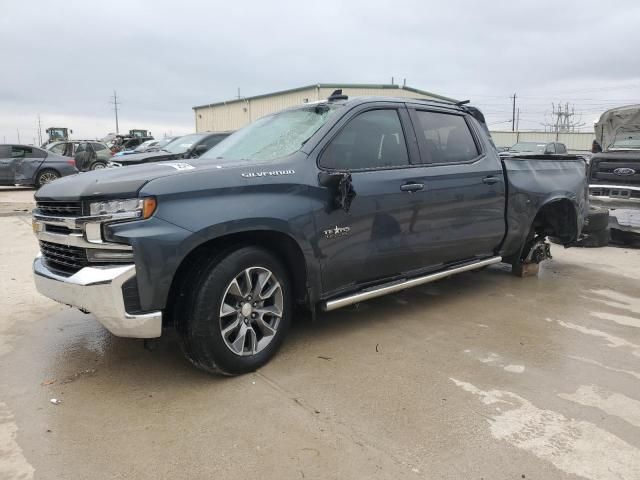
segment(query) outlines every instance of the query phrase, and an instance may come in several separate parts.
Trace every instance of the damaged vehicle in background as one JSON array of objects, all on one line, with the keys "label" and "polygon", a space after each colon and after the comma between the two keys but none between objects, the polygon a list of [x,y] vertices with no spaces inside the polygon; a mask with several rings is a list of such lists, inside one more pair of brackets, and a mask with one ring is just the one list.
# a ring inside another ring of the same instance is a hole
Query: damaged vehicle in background
[{"label": "damaged vehicle in background", "polygon": [[190,158],[191,159],[198,158],[229,135],[229,132],[221,132],[217,133],[201,133],[191,134],[176,138],[157,151],[127,155],[112,160],[109,164],[110,167],[120,167],[152,162]]},{"label": "damaged vehicle in background", "polygon": [[175,136],[171,137],[166,137],[162,139],[158,140],[148,140],[144,142],[137,147],[131,150],[123,150],[115,154],[114,153],[114,157],[119,157],[127,155],[150,152],[158,151],[163,149],[167,144],[180,137]]},{"label": "damaged vehicle in background", "polygon": [[81,141],[77,146],[74,158],[77,169],[82,172],[106,168],[112,157],[113,153],[105,143],[94,141]]},{"label": "damaged vehicle in background", "polygon": [[575,244],[581,235],[587,209],[586,161],[578,157],[545,155],[499,158],[479,109],[455,102],[379,97],[349,98],[337,90],[328,100],[267,115],[232,134],[195,161],[165,162],[91,172],[46,186],[37,193],[33,221],[41,252],[32,265],[37,291],[57,301],[91,313],[116,336],[144,338],[160,337],[164,327],[175,327],[185,356],[199,369],[231,375],[254,371],[275,356],[299,307],[309,310],[313,318],[318,310],[329,311],[505,261],[519,277],[535,272],[538,264],[551,256],[547,236],[567,247]]},{"label": "damaged vehicle in background", "polygon": [[563,143],[555,142],[540,142],[524,141],[522,142],[518,142],[511,147],[505,150],[499,152],[500,156],[503,157],[526,154],[539,154],[550,155],[559,154],[563,155],[568,153],[566,147]]},{"label": "damaged vehicle in background", "polygon": [[595,125],[596,143],[602,151],[591,156],[589,183],[590,204],[596,207],[601,207],[609,210],[608,225],[613,240],[638,242],[640,238],[640,105],[631,105],[605,111]]},{"label": "damaged vehicle in background", "polygon": [[73,159],[37,147],[12,144],[14,145],[0,145],[0,185],[13,185],[34,186],[38,188],[61,177],[78,173]]}]

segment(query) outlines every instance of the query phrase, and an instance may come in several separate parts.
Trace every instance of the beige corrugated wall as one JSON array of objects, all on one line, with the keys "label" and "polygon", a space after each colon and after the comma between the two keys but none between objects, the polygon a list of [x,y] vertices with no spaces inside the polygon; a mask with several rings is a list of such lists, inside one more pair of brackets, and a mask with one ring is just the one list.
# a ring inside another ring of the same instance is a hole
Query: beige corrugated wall
[{"label": "beige corrugated wall", "polygon": [[492,131],[491,134],[495,145],[499,147],[509,147],[520,141],[551,142],[559,142],[565,144],[568,150],[573,151],[591,151],[592,142],[595,138],[595,134],[591,132],[561,133],[557,134],[553,132],[530,132]]},{"label": "beige corrugated wall", "polygon": [[[195,115],[196,131],[224,131],[235,130],[265,115],[276,112],[289,107],[326,98],[333,92],[335,88],[320,88],[314,87],[312,88],[287,93],[256,98],[222,104],[201,107],[194,110]],[[351,97],[358,96],[389,96],[409,98],[433,98],[428,96],[402,89],[362,88],[343,88],[343,93]]]}]

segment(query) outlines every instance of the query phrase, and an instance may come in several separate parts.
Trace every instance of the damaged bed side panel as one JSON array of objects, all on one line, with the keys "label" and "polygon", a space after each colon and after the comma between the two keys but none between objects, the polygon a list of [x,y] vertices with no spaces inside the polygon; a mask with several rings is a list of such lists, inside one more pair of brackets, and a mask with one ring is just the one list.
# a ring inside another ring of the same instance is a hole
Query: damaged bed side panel
[{"label": "damaged bed side panel", "polygon": [[567,159],[540,156],[533,158],[521,158],[515,157],[502,159],[503,170],[507,181],[507,206],[506,211],[507,233],[500,252],[504,258],[518,253],[531,229],[534,220],[543,207],[558,212],[557,219],[567,231],[574,232],[572,240],[566,242],[575,241],[581,232],[583,223],[588,211],[588,190],[585,160],[580,157],[572,157]]}]

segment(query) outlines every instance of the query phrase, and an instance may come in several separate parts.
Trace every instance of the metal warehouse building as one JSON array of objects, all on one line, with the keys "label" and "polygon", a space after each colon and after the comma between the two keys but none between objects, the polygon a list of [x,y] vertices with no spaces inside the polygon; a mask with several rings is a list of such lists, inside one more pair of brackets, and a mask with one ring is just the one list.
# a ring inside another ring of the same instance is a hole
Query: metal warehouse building
[{"label": "metal warehouse building", "polygon": [[351,96],[387,96],[444,100],[452,99],[404,85],[386,84],[317,84],[250,97],[246,97],[194,107],[196,132],[213,131],[213,132],[235,130],[265,115],[293,106],[325,99],[336,89],[342,89],[344,94]]}]

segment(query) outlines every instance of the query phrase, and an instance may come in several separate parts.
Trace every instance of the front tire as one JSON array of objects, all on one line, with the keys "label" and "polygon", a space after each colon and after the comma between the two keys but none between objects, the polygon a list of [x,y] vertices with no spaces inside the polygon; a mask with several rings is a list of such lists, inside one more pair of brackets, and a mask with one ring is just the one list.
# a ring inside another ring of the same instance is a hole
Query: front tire
[{"label": "front tire", "polygon": [[253,371],[267,363],[277,352],[288,330],[291,321],[292,301],[292,291],[288,274],[279,260],[267,251],[258,247],[246,246],[203,262],[197,262],[182,286],[179,303],[175,313],[176,325],[184,354],[195,366],[208,372],[235,375]]}]

